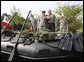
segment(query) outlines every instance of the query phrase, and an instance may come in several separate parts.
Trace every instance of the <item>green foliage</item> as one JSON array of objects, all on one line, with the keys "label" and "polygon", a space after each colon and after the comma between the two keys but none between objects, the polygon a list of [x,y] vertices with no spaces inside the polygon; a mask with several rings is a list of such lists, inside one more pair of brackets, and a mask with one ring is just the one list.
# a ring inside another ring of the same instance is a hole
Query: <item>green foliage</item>
[{"label": "green foliage", "polygon": [[77,22],[70,23],[69,26],[69,30],[76,30],[80,28],[82,28],[83,24],[82,25],[81,21],[75,21]]},{"label": "green foliage", "polygon": [[[15,18],[14,16],[13,20],[15,23],[15,25],[12,21],[10,24],[10,27],[8,29],[21,30],[22,25],[23,26],[25,19],[17,14],[16,16],[15,14]],[[29,29],[29,23],[27,22],[24,28]],[[13,16],[9,14],[8,16],[9,22],[10,20],[12,17]],[[2,26],[1,24],[1,29],[4,29],[5,26]],[[2,16],[1,20],[4,20],[3,19],[4,16],[2,14],[1,18]],[[1,21],[1,22],[2,22],[2,21]]]},{"label": "green foliage", "polygon": [[[76,4],[78,5],[71,5],[67,4],[67,5],[60,6],[59,4],[59,8],[56,9],[55,12],[57,14],[61,17],[62,11],[64,14],[65,21],[67,21],[69,25],[69,31],[77,30],[78,29],[82,27],[84,25],[80,22],[82,21],[81,15],[82,17],[83,10],[82,5]],[[58,18],[59,18],[59,17],[58,16]]]},{"label": "green foliage", "polygon": [[[21,14],[19,9],[16,9],[16,7],[14,6],[13,9],[11,10],[11,15],[10,14],[8,14],[8,19],[9,19],[9,22],[12,17],[16,11],[17,13],[13,19],[13,20],[15,22],[15,24],[13,22],[10,23],[10,27],[8,29],[20,30],[25,20],[23,17],[21,17]],[[3,15],[4,13],[2,14],[2,16],[1,16],[1,20],[3,20],[4,17],[4,15]],[[4,29],[5,26],[1,26],[1,29]],[[2,21],[1,21],[2,22]],[[15,24],[16,24],[16,25]]]},{"label": "green foliage", "polygon": [[[13,20],[14,20],[15,23],[16,24],[23,24],[23,23],[25,19],[22,17],[21,17],[17,14],[16,14]],[[13,17],[11,15],[8,16],[9,20]],[[14,23],[12,22],[9,24],[13,25]]]},{"label": "green foliage", "polygon": [[29,29],[29,23],[28,21],[25,25],[25,29]]},{"label": "green foliage", "polygon": [[21,15],[20,9],[16,9],[16,7],[14,5],[12,10],[11,8],[11,11],[10,11],[13,16],[16,11],[20,17]]}]

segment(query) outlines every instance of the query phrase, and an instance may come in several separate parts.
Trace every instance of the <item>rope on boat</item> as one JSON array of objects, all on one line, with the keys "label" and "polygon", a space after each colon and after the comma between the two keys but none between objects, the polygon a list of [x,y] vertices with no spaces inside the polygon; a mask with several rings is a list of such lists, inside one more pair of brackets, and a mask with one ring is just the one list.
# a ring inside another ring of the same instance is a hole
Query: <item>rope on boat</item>
[{"label": "rope on boat", "polygon": [[[51,45],[47,44],[47,42],[46,42],[44,40],[42,41],[45,44],[53,48],[59,48],[64,50],[69,50],[70,51],[72,46],[72,42],[70,38],[70,35],[68,34],[63,35],[63,38],[61,38],[61,40],[59,41],[58,46],[55,47],[55,46],[51,46]],[[70,46],[67,45],[70,43]],[[64,47],[65,49],[62,48]],[[68,40],[68,41],[67,41]],[[69,41],[70,40],[70,41]],[[70,42],[71,42],[71,43]],[[67,46],[68,46],[68,47]],[[69,49],[68,49],[69,48]]]},{"label": "rope on boat", "polygon": [[63,50],[70,51],[72,50],[72,46],[74,48],[75,52],[83,52],[83,33],[78,34],[76,33],[69,33],[71,34],[71,38],[68,34],[66,35],[65,35],[63,39],[62,38],[60,42],[59,40],[59,43],[57,47],[49,45],[47,42],[43,41],[42,42],[48,46],[52,47],[53,48],[59,48]]}]

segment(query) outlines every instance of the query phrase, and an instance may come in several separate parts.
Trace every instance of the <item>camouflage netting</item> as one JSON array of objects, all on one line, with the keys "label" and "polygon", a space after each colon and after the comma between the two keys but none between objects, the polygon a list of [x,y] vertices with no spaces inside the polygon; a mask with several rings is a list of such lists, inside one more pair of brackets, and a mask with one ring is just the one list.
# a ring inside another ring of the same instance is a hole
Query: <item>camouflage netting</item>
[{"label": "camouflage netting", "polygon": [[15,37],[17,33],[16,31],[10,30],[8,29],[4,31],[4,36],[11,37]]},{"label": "camouflage netting", "polygon": [[[73,48],[76,52],[83,52],[83,33],[76,33],[76,32],[75,33],[66,33],[61,35],[59,37],[58,34],[48,34],[48,33],[42,34],[42,33],[30,33],[29,32],[23,35],[23,37],[24,39],[34,39],[34,40],[38,40],[38,41],[48,41],[48,40],[55,40],[59,38],[61,39],[59,41],[57,47],[63,50],[71,51]],[[48,43],[46,42],[46,43]],[[60,37],[61,37],[61,38]]]}]

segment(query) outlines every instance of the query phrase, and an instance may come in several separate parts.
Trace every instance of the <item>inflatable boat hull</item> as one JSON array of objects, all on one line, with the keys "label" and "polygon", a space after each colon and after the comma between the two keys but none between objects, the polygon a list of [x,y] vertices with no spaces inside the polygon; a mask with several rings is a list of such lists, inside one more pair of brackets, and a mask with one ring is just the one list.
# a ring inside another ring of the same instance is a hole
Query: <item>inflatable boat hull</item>
[{"label": "inflatable boat hull", "polygon": [[[17,49],[17,53],[15,53],[21,57],[27,58],[30,59],[43,59],[56,58],[60,58],[69,56],[73,54],[73,52],[69,51],[62,50],[58,48],[53,48],[46,45],[42,43],[39,43],[35,42],[29,45],[18,44]],[[11,50],[12,51],[15,44],[16,43],[5,42],[1,42],[1,51],[2,53],[11,54]],[[51,44],[55,45],[56,43],[51,42]]]}]

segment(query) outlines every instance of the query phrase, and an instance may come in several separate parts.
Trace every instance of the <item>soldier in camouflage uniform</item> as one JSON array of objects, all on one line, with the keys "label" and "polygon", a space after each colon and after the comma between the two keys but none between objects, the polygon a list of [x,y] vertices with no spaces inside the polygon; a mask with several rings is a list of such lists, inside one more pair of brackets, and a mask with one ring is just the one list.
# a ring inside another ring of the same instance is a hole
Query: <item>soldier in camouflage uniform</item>
[{"label": "soldier in camouflage uniform", "polygon": [[45,18],[46,18],[45,11],[42,11],[42,16],[41,14],[38,18],[37,25],[37,32],[41,32],[41,31],[46,29]]},{"label": "soldier in camouflage uniform", "polygon": [[47,19],[49,19],[48,23],[50,31],[53,32],[55,32],[55,27],[57,27],[57,25],[56,16],[53,14],[52,14],[51,10],[48,10],[48,14],[49,14],[47,17]]},{"label": "soldier in camouflage uniform", "polygon": [[30,19],[30,20],[32,27],[30,27],[34,30],[36,30],[36,20],[34,19],[34,15],[32,15]]},{"label": "soldier in camouflage uniform", "polygon": [[60,32],[65,32],[65,21],[63,15],[61,19],[60,17]]}]

